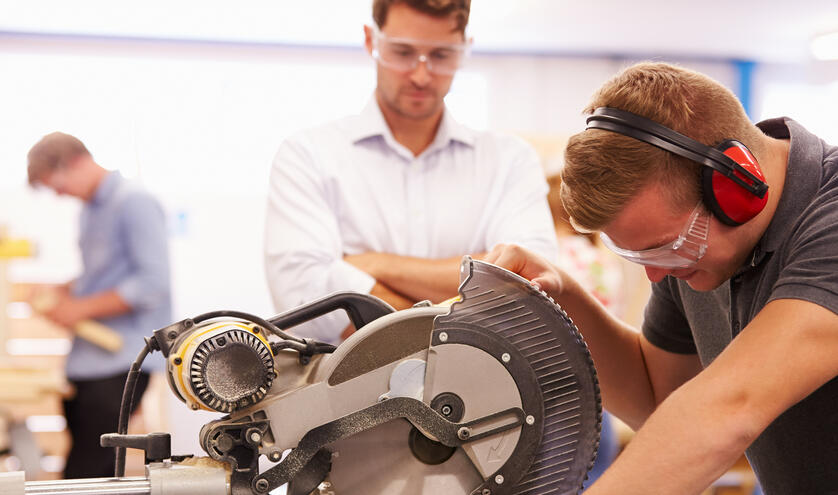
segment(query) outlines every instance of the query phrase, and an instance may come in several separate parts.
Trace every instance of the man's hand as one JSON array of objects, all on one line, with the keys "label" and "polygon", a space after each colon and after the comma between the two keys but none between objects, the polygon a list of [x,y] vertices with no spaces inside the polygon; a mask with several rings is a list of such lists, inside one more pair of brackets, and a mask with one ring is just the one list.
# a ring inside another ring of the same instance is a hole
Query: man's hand
[{"label": "man's hand", "polygon": [[514,272],[531,281],[534,286],[548,293],[551,297],[556,298],[562,294],[565,285],[562,274],[557,267],[546,259],[517,245],[509,245],[501,244],[494,247],[485,257],[484,261],[491,263]]},{"label": "man's hand", "polygon": [[77,323],[90,317],[87,304],[83,300],[72,297],[67,292],[55,292],[55,301],[52,307],[44,313],[46,317],[58,325],[71,329]]}]

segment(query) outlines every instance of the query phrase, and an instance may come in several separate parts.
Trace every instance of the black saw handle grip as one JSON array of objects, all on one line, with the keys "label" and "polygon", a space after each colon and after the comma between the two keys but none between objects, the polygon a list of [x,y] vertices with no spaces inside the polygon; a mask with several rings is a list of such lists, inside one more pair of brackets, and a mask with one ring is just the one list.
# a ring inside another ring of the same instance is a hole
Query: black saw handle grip
[{"label": "black saw handle grip", "polygon": [[391,305],[372,295],[346,291],[347,292],[338,292],[281,314],[267,320],[281,329],[286,329],[300,324],[339,309],[345,310],[356,329],[359,329],[372,321],[395,311]]}]

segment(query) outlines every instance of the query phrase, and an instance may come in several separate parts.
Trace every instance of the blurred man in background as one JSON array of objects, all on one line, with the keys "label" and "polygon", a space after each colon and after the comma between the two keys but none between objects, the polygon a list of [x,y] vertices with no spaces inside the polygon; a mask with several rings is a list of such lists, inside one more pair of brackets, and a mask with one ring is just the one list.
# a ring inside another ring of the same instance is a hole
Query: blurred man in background
[{"label": "blurred man in background", "polygon": [[[337,291],[346,290],[374,294],[400,310],[422,300],[440,302],[456,295],[461,257],[467,253],[478,258],[499,242],[515,242],[554,260],[558,250],[546,199],[547,187],[536,152],[517,138],[469,129],[455,122],[444,102],[456,72],[466,58],[470,44],[465,35],[470,6],[469,0],[374,0],[373,9],[374,26],[364,26],[366,50],[377,63],[377,88],[362,113],[298,133],[284,141],[277,154],[271,171],[265,242],[267,278],[277,310],[286,310]],[[354,330],[344,314],[331,314],[294,329],[302,335],[337,344]]]},{"label": "blurred man in background", "polygon": [[[28,177],[31,185],[42,185],[61,195],[69,195],[85,202],[81,213],[79,242],[82,261],[82,273],[68,284],[59,287],[44,316],[69,330],[86,320],[96,320],[119,334],[123,345],[114,353],[76,336],[66,364],[67,377],[75,388],[75,395],[63,403],[72,442],[64,474],[66,478],[108,477],[114,474],[114,451],[98,446],[102,434],[116,431],[123,387],[129,367],[144,344],[143,337],[171,322],[171,302],[167,237],[164,212],[157,200],[134,184],[127,181],[117,172],[107,170],[97,164],[83,143],[73,136],[56,132],[42,138],[28,153]],[[150,358],[138,381],[134,401],[138,403],[149,381],[148,370],[163,363]]]}]

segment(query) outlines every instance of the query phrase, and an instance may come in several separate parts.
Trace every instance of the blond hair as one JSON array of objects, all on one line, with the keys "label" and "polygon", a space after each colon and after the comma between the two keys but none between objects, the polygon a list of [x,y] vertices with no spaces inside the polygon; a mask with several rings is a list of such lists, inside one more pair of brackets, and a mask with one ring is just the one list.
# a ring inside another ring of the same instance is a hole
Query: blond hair
[{"label": "blond hair", "polygon": [[[571,137],[566,148],[561,195],[562,201],[574,225],[587,230],[599,230],[609,223],[640,190],[653,182],[661,184],[672,202],[688,209],[700,198],[700,164],[629,137],[606,130],[588,129]],[[603,85],[595,94],[583,113],[591,114],[598,107],[611,107],[634,113],[662,124],[701,143],[713,146],[727,139],[735,139],[743,143],[758,157],[763,149],[762,133],[748,118],[740,102],[733,93],[718,82],[703,74],[669,64],[648,62],[634,65],[624,70]]]},{"label": "blond hair", "polygon": [[80,140],[71,135],[60,132],[53,132],[45,136],[32,147],[28,153],[28,180],[31,186],[41,181],[45,175],[67,165],[80,156],[90,156],[90,152]]},{"label": "blond hair", "polygon": [[454,30],[464,33],[469,18],[470,10],[470,0],[373,0],[373,18],[379,28],[382,28],[386,22],[388,11],[391,6],[397,4],[403,4],[417,11],[439,18],[445,18],[454,14],[457,23]]}]

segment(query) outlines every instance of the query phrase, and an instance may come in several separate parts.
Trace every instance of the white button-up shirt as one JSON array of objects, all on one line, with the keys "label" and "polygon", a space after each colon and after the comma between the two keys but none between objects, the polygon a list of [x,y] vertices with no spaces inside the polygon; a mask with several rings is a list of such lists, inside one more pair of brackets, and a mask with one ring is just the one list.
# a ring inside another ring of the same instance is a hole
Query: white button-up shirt
[{"label": "white button-up shirt", "polygon": [[[440,259],[487,251],[499,243],[516,243],[556,261],[557,253],[556,239],[546,198],[547,186],[536,152],[519,138],[490,132],[478,132],[457,124],[446,110],[433,143],[417,157],[395,140],[373,97],[362,113],[297,133],[284,141],[275,157],[271,173],[265,237],[266,272],[276,311],[285,311],[337,291],[369,292],[376,282],[373,277],[342,260],[343,256],[373,251],[423,258]],[[349,319],[340,310],[292,329],[295,333],[327,342],[337,342]]]}]

